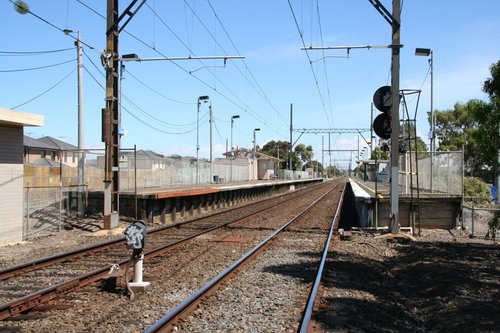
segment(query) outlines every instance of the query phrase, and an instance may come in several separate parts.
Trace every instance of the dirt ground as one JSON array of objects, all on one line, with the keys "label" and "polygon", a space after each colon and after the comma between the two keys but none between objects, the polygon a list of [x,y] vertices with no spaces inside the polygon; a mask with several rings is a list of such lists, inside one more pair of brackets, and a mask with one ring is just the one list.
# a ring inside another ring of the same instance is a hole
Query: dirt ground
[{"label": "dirt ground", "polygon": [[421,236],[414,239],[397,238],[393,239],[377,234],[360,231],[355,231],[349,240],[336,239],[325,275],[323,293],[319,314],[316,318],[319,327],[328,332],[500,332],[500,245],[490,240],[470,238],[460,230],[422,230]]},{"label": "dirt ground", "polygon": [[[350,240],[335,239],[324,275],[321,304],[315,318],[320,329],[329,332],[500,332],[500,247],[498,242],[481,238],[470,238],[462,230],[425,230],[413,240],[402,238],[391,239],[380,234],[360,230],[353,232]],[[0,247],[0,269],[31,260],[121,236],[128,223],[124,221],[112,232],[101,230],[100,221],[82,220],[75,222],[58,232],[26,242]]]}]

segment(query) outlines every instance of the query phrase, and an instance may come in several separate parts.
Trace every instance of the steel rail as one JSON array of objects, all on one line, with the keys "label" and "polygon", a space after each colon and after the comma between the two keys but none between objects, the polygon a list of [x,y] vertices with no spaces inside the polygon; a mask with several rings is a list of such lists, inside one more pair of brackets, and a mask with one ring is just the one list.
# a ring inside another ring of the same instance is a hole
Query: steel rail
[{"label": "steel rail", "polygon": [[[111,267],[107,266],[95,270],[86,274],[35,292],[12,301],[0,305],[0,321],[9,318],[32,308],[48,302],[60,296],[98,281],[105,278],[108,274]],[[241,221],[255,215],[280,206],[295,198],[291,199],[277,204],[254,213],[219,225],[202,231],[180,240],[146,252],[144,255],[145,260],[149,260],[175,248],[180,245],[189,241],[199,236]],[[120,266],[127,264],[130,259],[125,259],[117,263]]]},{"label": "steel rail", "polygon": [[170,330],[170,325],[178,318],[189,311],[196,303],[200,301],[203,296],[216,289],[222,281],[232,274],[236,272],[236,269],[240,267],[256,254],[264,249],[264,248],[271,240],[275,238],[290,225],[316,205],[318,202],[336,188],[334,187],[326,192],[313,202],[300,213],[276,230],[269,236],[241,257],[216,276],[205,285],[182,302],[146,330],[145,333],[162,332],[166,332]]},{"label": "steel rail", "polygon": [[346,185],[344,185],[339,203],[337,207],[336,212],[332,221],[328,237],[325,243],[323,253],[319,265],[316,277],[310,293],[304,314],[299,327],[299,333],[307,333],[309,330],[310,322],[314,305],[319,287],[321,283],[324,268],[328,254],[331,241],[333,233],[336,228],[339,215],[340,211],[343,201]]},{"label": "steel rail", "polygon": [[[97,252],[114,245],[125,241],[125,237],[123,236],[112,240],[97,244],[79,248],[74,250],[30,261],[0,270],[0,281],[4,280],[33,271],[47,267],[55,264],[64,262],[80,256]],[[260,204],[276,199],[276,197],[272,197],[256,202],[249,203],[241,206],[235,207],[211,214],[198,217],[181,222],[176,223],[172,225],[160,227],[150,231],[148,231],[148,235],[158,233],[171,228],[177,228],[182,225],[196,222],[205,219],[214,217],[240,209],[247,208],[250,206]],[[311,189],[314,185],[310,187],[304,188],[296,191],[302,191],[306,189]],[[292,196],[291,198],[285,201],[286,202],[294,199],[296,197]]]}]

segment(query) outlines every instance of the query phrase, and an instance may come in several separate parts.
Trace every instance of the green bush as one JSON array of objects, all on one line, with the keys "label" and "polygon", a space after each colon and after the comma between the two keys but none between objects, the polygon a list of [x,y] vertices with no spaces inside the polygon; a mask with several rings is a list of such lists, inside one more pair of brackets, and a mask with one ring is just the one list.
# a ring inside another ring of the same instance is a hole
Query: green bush
[{"label": "green bush", "polygon": [[479,204],[491,204],[491,197],[490,190],[486,184],[482,179],[474,177],[464,177],[464,196],[473,198],[473,201]]}]

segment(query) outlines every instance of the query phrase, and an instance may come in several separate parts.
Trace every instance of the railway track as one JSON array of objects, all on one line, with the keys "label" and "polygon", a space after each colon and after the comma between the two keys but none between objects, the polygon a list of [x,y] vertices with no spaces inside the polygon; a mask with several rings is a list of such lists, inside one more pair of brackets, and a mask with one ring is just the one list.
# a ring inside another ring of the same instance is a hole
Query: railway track
[{"label": "railway track", "polygon": [[[339,190],[335,187],[312,203],[298,215],[284,224],[269,236],[216,276],[208,283],[184,300],[145,331],[149,333],[178,331],[193,332],[218,330],[241,331],[292,331],[307,332],[312,329],[311,318],[323,271],[335,226],[338,222],[343,194],[334,196],[332,201],[323,200],[332,191]],[[335,213],[333,219],[327,218],[316,224],[311,223],[311,217],[316,216],[310,212],[312,208],[321,209],[329,212],[328,206],[333,204]],[[266,278],[266,271],[279,268],[284,276],[291,273],[292,277],[283,278],[279,284]],[[329,223],[328,232],[310,232],[312,229],[325,230],[325,222]],[[304,251],[311,251],[311,256],[306,260],[300,258]],[[258,295],[258,297],[247,297],[251,302],[244,302],[242,295]],[[297,233],[292,230],[309,230],[305,236],[303,232]],[[290,250],[299,240],[302,246]],[[307,268],[305,274],[301,274],[301,268]],[[297,278],[301,279],[303,283],[295,283]],[[257,306],[255,299],[263,301]]]},{"label": "railway track", "polygon": [[[42,259],[37,260],[0,271],[0,288],[1,292],[0,319],[3,320],[26,312],[31,309],[37,309],[43,304],[53,301],[62,296],[79,288],[93,284],[97,281],[106,278],[111,264],[117,264],[122,265],[128,262],[129,253],[125,248],[124,239],[120,238],[115,240]],[[254,203],[194,219],[171,226],[157,229],[148,233],[149,240],[146,252],[146,260],[151,260],[156,257],[160,257],[189,241],[222,228],[228,228],[232,225],[254,216],[262,215],[264,211],[281,210],[275,207],[290,206],[290,202],[296,201],[298,197],[306,197],[321,189],[321,185],[282,196]],[[267,228],[260,223],[259,228]]]}]

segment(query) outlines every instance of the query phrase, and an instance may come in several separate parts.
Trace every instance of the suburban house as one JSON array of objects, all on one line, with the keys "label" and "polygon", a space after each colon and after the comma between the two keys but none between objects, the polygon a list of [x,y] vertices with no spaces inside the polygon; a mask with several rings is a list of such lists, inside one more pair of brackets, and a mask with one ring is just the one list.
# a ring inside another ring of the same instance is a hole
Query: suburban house
[{"label": "suburban house", "polygon": [[238,148],[234,151],[228,152],[222,154],[229,158],[234,155],[236,156],[233,160],[240,163],[248,164],[249,168],[249,180],[267,180],[271,179],[275,177],[276,170],[276,166],[280,159],[260,152],[255,152],[255,157],[253,151],[245,148]]},{"label": "suburban house", "polygon": [[55,166],[61,163],[67,166],[74,167],[78,167],[78,154],[77,147],[55,138],[49,136],[45,136],[39,139],[35,139],[25,135],[24,138],[24,162],[29,164],[38,165]]},{"label": "suburban house", "polygon": [[[150,150],[137,150],[136,152],[132,151],[120,151],[119,156],[119,166],[121,170],[134,170],[135,168],[138,170],[146,170],[150,171],[161,170],[166,169],[168,159],[163,155]],[[105,160],[104,155],[97,157],[97,167],[104,170]]]},{"label": "suburban house", "polygon": [[0,108],[0,142],[3,142],[0,146],[0,210],[2,213],[2,219],[0,223],[0,244],[5,244],[23,241],[23,219],[24,213],[23,209],[24,205],[23,193],[24,179],[24,162],[23,157],[24,135],[24,126],[43,126],[44,121],[44,117],[40,115],[16,111],[8,109]]}]

